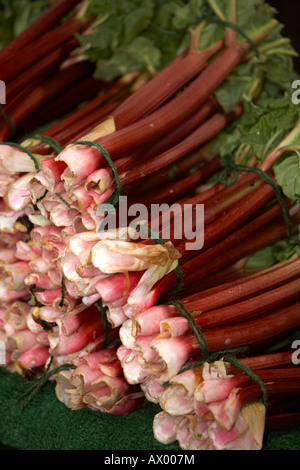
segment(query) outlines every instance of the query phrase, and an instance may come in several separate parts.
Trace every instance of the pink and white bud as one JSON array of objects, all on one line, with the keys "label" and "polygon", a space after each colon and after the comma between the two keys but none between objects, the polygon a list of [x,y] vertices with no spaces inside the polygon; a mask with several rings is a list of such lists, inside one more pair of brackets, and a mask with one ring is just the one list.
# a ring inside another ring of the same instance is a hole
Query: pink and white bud
[{"label": "pink and white bud", "polygon": [[184,415],[184,419],[181,420],[177,427],[176,432],[176,438],[180,447],[184,450],[216,450],[209,436],[209,429],[211,421],[204,420],[200,419],[192,413],[188,415]]},{"label": "pink and white bud", "polygon": [[144,405],[145,399],[143,392],[135,392],[131,393],[129,392],[119,400],[109,409],[105,408],[103,411],[110,415],[117,416],[124,416],[130,414],[139,409]]},{"label": "pink and white bud", "polygon": [[116,328],[121,326],[127,319],[127,317],[123,311],[123,307],[112,307],[108,305],[107,314],[107,318],[112,328]]},{"label": "pink and white bud", "polygon": [[179,424],[184,418],[183,416],[172,416],[165,412],[166,411],[162,411],[155,415],[153,422],[153,433],[156,440],[164,444],[168,444],[172,443],[176,441],[176,431]]},{"label": "pink and white bud", "polygon": [[181,369],[188,360],[193,354],[194,350],[192,344],[183,337],[178,337],[174,338],[160,338],[153,340],[151,346],[158,354],[158,359],[163,365],[163,369],[160,374],[161,379],[165,380],[169,380],[173,377],[178,374]]},{"label": "pink and white bud", "polygon": [[27,326],[27,317],[31,309],[31,307],[28,303],[18,300],[8,305],[5,320],[13,325],[14,329],[25,329]]},{"label": "pink and white bud", "polygon": [[10,184],[10,185],[7,189],[4,199],[9,209],[16,211],[22,210],[32,202],[35,203],[35,201],[31,194],[35,193],[35,200],[44,195],[44,190],[40,188],[35,188],[31,181],[36,173],[26,173]]},{"label": "pink and white bud", "polygon": [[56,386],[55,390],[57,398],[69,408],[73,410],[84,408],[87,406],[83,401],[83,396],[91,390],[91,384],[102,375],[101,371],[98,369],[90,369],[87,365],[83,365],[72,370],[62,371],[56,375]]},{"label": "pink and white bud", "polygon": [[82,362],[87,364],[91,369],[100,369],[102,373],[108,376],[115,377],[122,375],[122,368],[120,362],[117,357],[116,348],[109,349],[104,349],[91,353],[79,358],[75,364],[80,365]]},{"label": "pink and white bud", "polygon": [[93,246],[97,243],[102,239],[102,235],[98,233],[92,232],[83,232],[70,237],[68,241],[68,251],[72,252],[77,258],[82,266],[84,266],[91,263],[91,253]]},{"label": "pink and white bud", "polygon": [[100,194],[104,193],[107,189],[111,188],[111,187],[113,183],[113,179],[110,171],[104,168],[100,168],[100,169],[93,172],[87,177],[84,183],[85,190],[89,190],[93,189]]},{"label": "pink and white bud", "polygon": [[26,287],[25,282],[25,278],[32,272],[27,262],[21,261],[17,262],[12,264],[6,264],[2,266],[3,274],[7,276],[4,281],[9,289],[18,291],[22,291]]},{"label": "pink and white bud", "polygon": [[179,252],[174,248],[172,244],[167,243],[164,245],[149,245],[123,241],[121,240],[102,240],[93,247],[91,256],[91,260],[94,266],[98,267],[102,271],[108,273],[112,273],[132,271],[144,271],[158,266],[161,267],[165,267],[170,261],[178,260],[180,256]]},{"label": "pink and white bud", "polygon": [[51,157],[44,160],[40,162],[40,166],[41,170],[35,175],[34,180],[38,182],[44,190],[47,190],[53,193],[57,185],[61,180],[61,175],[67,166],[63,162],[59,162],[55,161],[55,157]]},{"label": "pink and white bud", "polygon": [[38,258],[33,259],[27,263],[32,272],[34,272],[44,274],[48,273],[49,269],[54,267],[52,266],[51,266],[50,262],[46,260],[41,257],[36,257]]},{"label": "pink and white bud", "polygon": [[240,389],[236,388],[231,391],[226,399],[209,403],[208,402],[208,407],[212,414],[214,419],[219,426],[223,429],[229,431],[232,427],[237,419],[240,412],[241,407],[243,403],[240,399],[239,393]]},{"label": "pink and white bud", "polygon": [[[55,161],[63,161],[67,166],[60,178],[64,181],[67,188],[77,185],[84,181],[85,179],[102,165],[104,159],[101,152],[96,148],[91,146],[78,145],[70,144],[55,158]],[[112,133],[115,131],[115,124],[113,118],[109,118],[94,129],[87,135],[82,137],[80,140],[87,141],[94,141]]]},{"label": "pink and white bud", "polygon": [[9,186],[17,179],[17,176],[15,175],[10,175],[5,172],[5,173],[0,171],[0,196],[2,199],[5,195],[7,191]]},{"label": "pink and white bud", "polygon": [[83,185],[81,185],[71,190],[69,194],[72,200],[76,202],[77,203],[78,211],[82,213],[88,209],[93,203],[93,198],[91,194],[87,191]]},{"label": "pink and white bud", "polygon": [[16,222],[17,224],[18,219],[24,215],[24,210],[20,210],[22,211],[8,211],[4,212],[4,211],[0,212],[0,232],[15,233],[18,231],[16,227]]},{"label": "pink and white bud", "polygon": [[153,403],[154,403],[158,404],[160,399],[165,390],[165,389],[164,385],[163,387],[164,381],[158,377],[152,376],[140,384],[142,390],[147,400]]},{"label": "pink and white bud", "polygon": [[155,371],[152,367],[147,365],[143,359],[141,353],[124,347],[120,346],[117,353],[119,359],[121,363],[124,375],[128,383],[133,384],[140,384],[151,377],[155,372]]},{"label": "pink and white bud", "polygon": [[141,273],[137,272],[131,272],[127,273],[114,274],[109,276],[101,279],[94,285],[94,289],[98,292],[102,300],[104,305],[110,303],[115,302],[127,295],[137,286],[139,281],[141,277]]},{"label": "pink and white bud", "polygon": [[13,248],[0,248],[0,264],[11,264],[16,262],[17,260],[17,256],[16,249],[15,247]]},{"label": "pink and white bud", "polygon": [[160,323],[164,320],[172,317],[178,313],[175,307],[166,305],[158,305],[136,314],[132,319],[132,336],[135,337],[139,335],[145,335],[143,336],[152,335],[160,332]]},{"label": "pink and white bud", "polygon": [[24,297],[28,297],[29,295],[28,289],[18,291],[14,290],[11,290],[5,283],[0,281],[0,304],[9,303],[14,301],[18,299],[22,299]]},{"label": "pink and white bud", "polygon": [[23,375],[32,369],[43,366],[45,365],[50,356],[49,355],[48,346],[36,346],[21,354],[18,358],[15,365],[17,371]]},{"label": "pink and white bud", "polygon": [[73,220],[78,214],[78,210],[76,208],[70,209],[63,203],[59,204],[56,204],[52,209],[49,215],[49,218],[52,223],[57,226],[62,227],[68,226],[72,226]]},{"label": "pink and white bud", "polygon": [[159,401],[161,408],[171,415],[182,415],[189,414],[194,412],[194,394],[199,377],[199,373],[195,373],[195,369],[189,369],[175,376],[170,379],[168,387],[164,389]]},{"label": "pink and white bud", "polygon": [[265,406],[259,401],[244,404],[233,427],[228,431],[222,429],[214,420],[209,429],[209,436],[216,450],[261,450],[262,446],[265,424],[265,419],[266,413]]},{"label": "pink and white bud", "polygon": [[93,382],[91,386],[91,391],[83,396],[83,402],[87,404],[89,408],[94,409],[92,410],[108,411],[125,395],[129,392],[130,386],[127,382],[124,377],[109,377],[104,375]]},{"label": "pink and white bud", "polygon": [[37,335],[28,329],[18,330],[12,335],[7,338],[7,344],[10,351],[13,351],[13,359],[17,359],[21,353],[27,351],[33,347],[37,345]]},{"label": "pink and white bud", "polygon": [[163,333],[168,333],[172,337],[182,336],[187,334],[190,333],[191,329],[190,325],[186,318],[182,317],[173,317],[162,321],[160,325],[160,332]]},{"label": "pink and white bud", "polygon": [[71,334],[67,336],[59,332],[53,333],[48,334],[50,345],[50,351],[51,355],[57,356],[64,355],[68,355],[81,350],[86,346],[92,341],[96,339],[101,334],[103,334],[104,329],[101,318],[100,316],[90,320],[89,322],[81,324],[77,330]]},{"label": "pink and white bud", "polygon": [[33,243],[27,243],[21,240],[16,243],[16,250],[15,248],[16,257],[20,260],[24,261],[28,261],[28,262],[38,257],[42,252],[42,250],[40,246],[33,246],[32,247]]},{"label": "pink and white bud", "polygon": [[28,154],[17,148],[9,145],[1,145],[0,152],[0,169],[4,172],[9,174],[35,172],[35,166],[34,161],[30,158]]},{"label": "pink and white bud", "polygon": [[31,234],[31,239],[35,245],[42,245],[44,242],[49,241],[56,241],[60,242],[62,237],[62,228],[60,227],[52,226],[48,227],[42,226],[37,226],[32,229]]},{"label": "pink and white bud", "polygon": [[[137,286],[129,296],[127,304],[124,308],[125,314],[129,317],[133,316],[144,310],[153,306],[155,301],[152,301],[153,295],[153,288],[157,282],[170,272],[175,269],[178,265],[178,259],[174,260],[170,259],[162,266],[158,265],[148,269],[144,272]],[[155,298],[155,292],[154,295]]]},{"label": "pink and white bud", "polygon": [[240,383],[236,377],[237,376],[230,376],[226,378],[216,378],[205,380],[199,384],[195,392],[195,399],[201,402],[208,403],[225,399],[229,396],[230,392]]},{"label": "pink and white bud", "polygon": [[126,319],[122,325],[119,330],[119,334],[121,342],[123,346],[129,349],[133,349],[135,346],[135,338],[132,334],[133,322],[134,324],[133,319]]},{"label": "pink and white bud", "polygon": [[49,278],[46,274],[38,273],[31,273],[30,275],[26,277],[24,281],[25,285],[30,286],[34,285],[37,289],[43,289],[50,290],[55,288],[55,287]]}]

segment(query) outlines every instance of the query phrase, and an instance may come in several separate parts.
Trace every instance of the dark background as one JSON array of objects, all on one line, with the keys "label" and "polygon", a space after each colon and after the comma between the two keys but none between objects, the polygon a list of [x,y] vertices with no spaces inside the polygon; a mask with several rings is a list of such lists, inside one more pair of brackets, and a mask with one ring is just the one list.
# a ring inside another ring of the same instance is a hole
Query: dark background
[{"label": "dark background", "polygon": [[[277,18],[284,26],[282,33],[284,36],[290,38],[293,46],[296,51],[300,54],[300,0],[267,0],[269,4],[275,8],[278,11]],[[299,74],[300,72],[300,57],[295,58],[295,66]],[[246,1],[248,0],[241,0]]]}]

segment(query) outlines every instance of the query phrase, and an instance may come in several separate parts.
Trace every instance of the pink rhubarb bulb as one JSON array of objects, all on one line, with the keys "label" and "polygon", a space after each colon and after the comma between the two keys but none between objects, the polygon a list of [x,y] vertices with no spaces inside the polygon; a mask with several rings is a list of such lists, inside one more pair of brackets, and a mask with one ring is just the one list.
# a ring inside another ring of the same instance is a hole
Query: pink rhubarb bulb
[{"label": "pink rhubarb bulb", "polygon": [[[22,151],[22,150],[8,144],[9,145],[0,145],[0,171],[5,172],[9,174],[20,173],[36,172],[35,163],[26,152]],[[41,159],[41,156],[35,155],[34,156],[37,160]]]},{"label": "pink rhubarb bulb", "polygon": [[111,171],[108,170],[104,168],[95,171],[89,175],[86,179],[84,183],[84,187],[87,191],[92,189],[99,194],[102,194],[112,186],[113,182]]},{"label": "pink rhubarb bulb", "polygon": [[18,229],[18,219],[24,216],[25,213],[24,210],[17,211],[11,210],[6,210],[2,209],[0,213],[0,232],[4,232],[14,234],[20,233]]},{"label": "pink rhubarb bulb", "polygon": [[90,391],[92,382],[103,375],[99,368],[91,369],[85,364],[83,364],[75,369],[62,371],[57,374],[56,379],[56,387],[55,389],[57,398],[69,408],[73,410],[84,408],[87,406],[83,401],[84,395]]},{"label": "pink rhubarb bulb", "polygon": [[262,447],[265,424],[265,419],[266,413],[265,406],[259,401],[254,401],[243,405],[239,414],[234,424],[229,431],[225,430],[214,421],[210,426],[209,431],[209,436],[216,450],[260,450]]},{"label": "pink rhubarb bulb", "polygon": [[180,257],[179,253],[169,242],[164,245],[149,245],[119,240],[102,240],[92,248],[91,258],[93,265],[99,268],[102,272],[109,273],[113,273],[133,271],[145,271],[149,269],[159,267],[164,268],[170,261],[175,262],[176,266]]},{"label": "pink rhubarb bulb", "polygon": [[[92,146],[69,144],[55,159],[55,161],[64,162],[67,166],[60,177],[64,182],[67,191],[71,188],[81,183],[92,173],[101,167],[104,161],[102,154],[98,149]],[[103,122],[89,133],[88,135],[82,137],[78,140],[85,141],[94,142],[107,135],[112,134],[115,130],[115,124],[113,118],[109,118]]]},{"label": "pink rhubarb bulb", "polygon": [[103,272],[110,273],[142,272],[142,275],[137,285],[132,291],[129,296],[126,304],[123,308],[123,313],[129,318],[148,307],[148,297],[151,293],[153,286],[162,278],[178,266],[178,261],[181,255],[174,247],[171,242],[161,245],[156,244],[152,245],[131,242],[120,240],[102,240],[92,248],[91,257],[92,264]]},{"label": "pink rhubarb bulb", "polygon": [[[240,393],[242,387],[241,374],[233,375],[228,373],[228,365],[225,361],[221,360],[210,363],[206,363],[202,366],[188,369],[174,377],[170,378],[168,385],[158,393],[158,400],[163,411],[154,418],[154,435],[160,441],[165,443],[177,440],[180,447],[185,450],[258,450],[262,448],[265,423],[265,407],[260,400],[251,401],[243,400]],[[146,398],[149,393],[145,392]],[[147,386],[147,382],[143,388]]]},{"label": "pink rhubarb bulb", "polygon": [[172,415],[163,410],[154,417],[153,426],[154,437],[160,442],[167,444],[177,440],[180,447],[184,450],[261,450],[265,424],[265,408],[260,401],[256,401],[244,404],[232,428],[228,431],[219,426],[214,420],[209,418],[203,419],[192,413]]},{"label": "pink rhubarb bulb", "polygon": [[103,240],[112,239],[119,239],[128,241],[135,235],[135,230],[130,228],[125,227],[124,229],[111,230],[98,232],[92,232],[86,231],[79,233],[75,233],[69,236],[66,244],[68,252],[72,252],[78,259],[81,266],[93,266],[92,261],[92,250],[95,245],[99,242]]},{"label": "pink rhubarb bulb", "polygon": [[[22,210],[31,203],[32,199],[31,193],[32,185],[32,179],[36,173],[31,172],[23,175],[18,178],[8,186],[4,199],[7,206],[10,210],[18,211]],[[37,193],[37,198],[41,197],[45,191],[41,191]]]}]

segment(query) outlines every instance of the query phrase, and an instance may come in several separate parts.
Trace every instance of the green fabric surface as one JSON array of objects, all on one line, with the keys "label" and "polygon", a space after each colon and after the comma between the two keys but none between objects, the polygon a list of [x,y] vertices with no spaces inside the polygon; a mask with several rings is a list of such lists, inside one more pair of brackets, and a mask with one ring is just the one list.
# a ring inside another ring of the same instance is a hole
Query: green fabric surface
[{"label": "green fabric surface", "polygon": [[[154,439],[152,429],[153,416],[161,410],[158,405],[146,402],[143,408],[127,416],[112,416],[86,409],[72,411],[57,400],[54,388],[54,383],[47,383],[43,388],[23,410],[16,402],[24,392],[24,381],[22,377],[0,368],[0,441],[4,450],[6,446],[21,450],[150,450],[155,451],[180,450],[178,444],[163,445]],[[289,430],[270,433],[265,436],[264,450],[300,450],[300,427]]]}]

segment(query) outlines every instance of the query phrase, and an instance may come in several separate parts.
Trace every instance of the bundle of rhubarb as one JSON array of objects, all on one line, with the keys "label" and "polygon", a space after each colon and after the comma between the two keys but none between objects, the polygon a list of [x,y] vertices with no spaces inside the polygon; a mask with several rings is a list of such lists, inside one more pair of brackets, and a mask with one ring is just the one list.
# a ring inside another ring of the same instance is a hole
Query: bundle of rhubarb
[{"label": "bundle of rhubarb", "polygon": [[300,372],[292,344],[299,334],[299,289],[300,108],[292,102],[292,83],[298,78],[293,67],[294,51],[289,40],[283,37],[273,9],[263,0],[240,1],[232,0],[146,1],[134,0],[109,2],[64,0],[56,2],[25,30],[0,51],[0,79],[7,84],[7,104],[2,106],[0,158],[1,190],[0,235],[0,282],[1,342],[5,356],[4,367],[32,381],[33,391],[48,380],[54,382],[57,399],[73,410],[87,408],[111,415],[126,415],[141,408],[147,400],[161,407],[153,422],[154,438],[163,443],[177,442],[182,449],[262,449],[264,430],[299,425],[299,398]]}]

